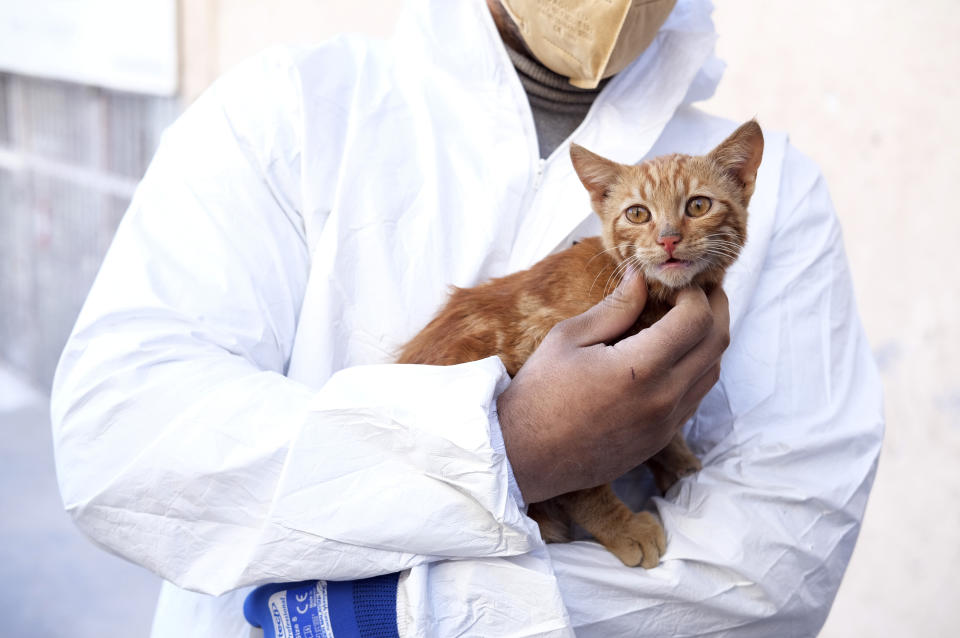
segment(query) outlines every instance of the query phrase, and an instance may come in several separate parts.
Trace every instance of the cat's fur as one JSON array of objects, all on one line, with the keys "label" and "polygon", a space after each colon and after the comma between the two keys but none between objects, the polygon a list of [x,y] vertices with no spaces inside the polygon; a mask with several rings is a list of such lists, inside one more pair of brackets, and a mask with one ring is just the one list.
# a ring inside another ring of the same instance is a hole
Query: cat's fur
[{"label": "cat's fur", "polygon": [[[575,169],[590,194],[593,209],[602,221],[603,236],[585,239],[566,250],[543,259],[532,268],[467,289],[454,289],[450,299],[436,317],[402,349],[398,363],[450,365],[498,355],[513,377],[556,323],[590,309],[618,284],[628,264],[643,272],[649,291],[648,301],[633,333],[650,325],[668,311],[671,297],[682,287],[696,284],[708,290],[721,283],[725,270],[736,258],[746,240],[747,209],[764,148],[761,128],[750,120],[706,156],[671,155],[654,158],[635,166],[617,164],[572,144],[570,153]],[[665,549],[664,529],[649,512],[632,513],[613,493],[608,484],[563,495],[530,506],[529,514],[538,522],[547,541],[568,541],[571,520],[580,525],[629,566],[654,567]],[[647,463],[664,492],[679,478],[700,469],[700,462],[690,451],[680,434]],[[687,214],[693,198],[708,197],[710,208],[698,218]],[[626,210],[638,205],[646,206],[650,219],[642,221],[641,209],[632,208],[632,222]]]}]

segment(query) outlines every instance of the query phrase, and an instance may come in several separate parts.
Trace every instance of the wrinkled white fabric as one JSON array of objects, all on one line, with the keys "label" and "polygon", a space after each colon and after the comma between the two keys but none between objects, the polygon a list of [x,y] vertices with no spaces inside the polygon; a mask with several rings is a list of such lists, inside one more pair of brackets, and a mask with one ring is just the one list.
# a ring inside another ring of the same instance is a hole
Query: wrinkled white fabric
[{"label": "wrinkled white fabric", "polygon": [[[412,8],[389,44],[345,37],[308,50],[273,50],[223,77],[169,129],[123,221],[65,350],[55,381],[52,405],[58,474],[65,506],[94,542],[166,578],[154,625],[154,637],[247,636],[240,605],[250,586],[266,582],[355,578],[403,570],[399,613],[408,636],[814,636],[826,616],[856,539],[883,434],[879,382],[859,323],[835,214],[817,168],[770,130],[751,211],[748,246],[728,277],[733,337],[719,381],[687,429],[706,467],[654,502],[665,523],[669,549],[655,570],[629,569],[593,542],[543,546],[514,485],[493,407],[509,379],[496,358],[448,368],[388,365],[397,349],[442,305],[449,285],[466,286],[525,267],[597,228],[563,145],[541,163],[527,100],[482,1],[421,1]],[[704,152],[730,132],[736,124],[705,115],[686,104],[709,94],[718,75],[708,1],[681,0],[649,50],[610,82],[572,138],[599,154],[627,163],[665,152]],[[626,476],[617,489],[642,504],[644,486]]]}]

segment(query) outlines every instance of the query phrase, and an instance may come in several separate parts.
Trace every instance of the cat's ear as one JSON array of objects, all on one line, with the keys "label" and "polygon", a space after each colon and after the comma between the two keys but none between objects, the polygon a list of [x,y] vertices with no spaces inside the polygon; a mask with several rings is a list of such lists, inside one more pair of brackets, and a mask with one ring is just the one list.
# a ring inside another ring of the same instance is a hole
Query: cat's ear
[{"label": "cat's ear", "polygon": [[596,154],[575,143],[571,143],[570,154],[573,165],[581,181],[589,193],[596,210],[613,184],[619,179],[620,165]]},{"label": "cat's ear", "polygon": [[748,204],[754,190],[757,173],[762,159],[764,144],[762,131],[758,123],[754,120],[750,120],[742,125],[706,156],[715,163],[726,173],[737,181],[743,191],[744,204]]}]

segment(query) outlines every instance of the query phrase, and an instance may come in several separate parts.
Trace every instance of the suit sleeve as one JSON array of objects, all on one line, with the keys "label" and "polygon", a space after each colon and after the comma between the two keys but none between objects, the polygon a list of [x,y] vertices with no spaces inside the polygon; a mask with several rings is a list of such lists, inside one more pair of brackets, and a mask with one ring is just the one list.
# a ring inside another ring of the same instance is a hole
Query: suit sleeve
[{"label": "suit sleeve", "polygon": [[358,578],[397,571],[435,559],[522,554],[540,542],[534,525],[523,515],[495,416],[495,398],[509,378],[497,358],[454,367],[367,366],[341,371],[318,391],[284,377],[297,331],[311,261],[300,200],[301,99],[295,65],[283,55],[271,54],[250,62],[219,81],[167,131],[119,229],[63,353],[53,387],[52,410],[57,471],[64,504],[80,528],[97,543],[184,588],[214,594],[261,582]]},{"label": "suit sleeve", "polygon": [[[876,467],[883,434],[881,383],[857,313],[839,225],[822,176],[809,160],[790,148],[785,157],[776,222],[755,292],[725,356],[720,383],[708,394],[692,427],[691,438],[703,456],[704,470],[682,481],[666,499],[656,499],[668,536],[668,550],[660,567],[651,571],[627,570],[606,557],[597,557],[588,571],[582,568],[585,553],[603,552],[602,548],[551,547],[552,564],[577,636],[611,636],[615,635],[740,637],[815,636],[824,623],[856,541]],[[600,597],[605,605],[591,604]]]}]

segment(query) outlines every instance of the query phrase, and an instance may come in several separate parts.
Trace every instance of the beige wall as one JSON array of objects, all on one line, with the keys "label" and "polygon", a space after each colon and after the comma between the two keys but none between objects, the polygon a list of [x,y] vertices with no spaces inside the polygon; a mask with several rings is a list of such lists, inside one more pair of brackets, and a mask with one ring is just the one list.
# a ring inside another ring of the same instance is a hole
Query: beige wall
[{"label": "beige wall", "polygon": [[[849,638],[883,636],[955,636],[960,623],[956,572],[960,569],[960,296],[958,181],[960,174],[960,38],[960,4],[952,0],[846,2],[765,0],[726,0],[715,16],[721,38],[717,49],[730,65],[718,94],[704,108],[740,120],[756,115],[765,127],[789,131],[795,144],[821,164],[830,185],[843,228],[863,321],[881,367],[886,388],[887,441],[860,542],[823,636]],[[397,0],[339,3],[302,0],[192,0],[183,18],[196,14],[207,35],[192,63],[206,60],[186,83],[188,93],[207,82],[212,74],[273,41],[317,41],[338,30],[363,30],[379,35],[387,33],[397,14]]]}]

